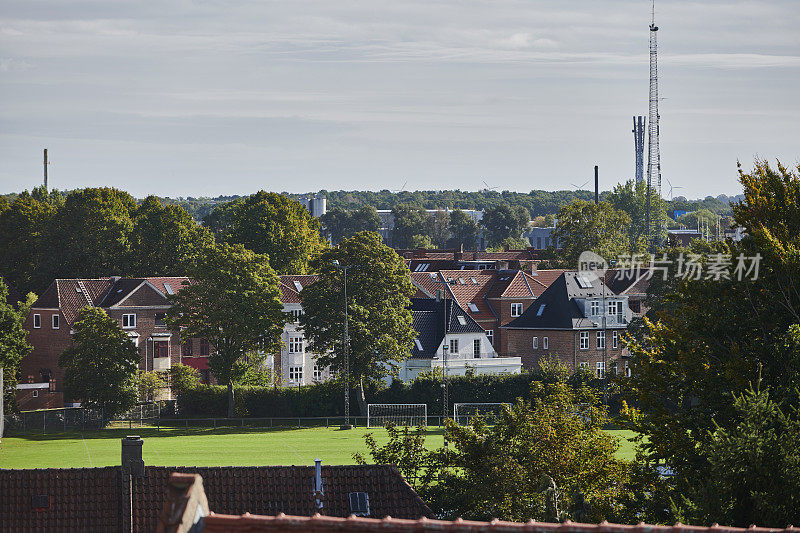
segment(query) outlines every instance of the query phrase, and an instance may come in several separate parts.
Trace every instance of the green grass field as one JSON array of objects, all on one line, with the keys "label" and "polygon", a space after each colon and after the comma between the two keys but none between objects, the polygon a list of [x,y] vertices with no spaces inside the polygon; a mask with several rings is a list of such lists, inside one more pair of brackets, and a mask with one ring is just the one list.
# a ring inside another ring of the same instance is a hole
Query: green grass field
[{"label": "green grass field", "polygon": [[[144,439],[143,458],[147,465],[176,466],[312,465],[315,457],[330,465],[353,464],[352,453],[359,451],[366,454],[363,435],[372,431],[378,443],[385,443],[388,438],[385,430],[360,428],[347,431],[323,428],[283,430],[247,429],[168,429],[134,428],[18,437],[4,437],[0,446],[0,468],[50,468],[111,466],[120,464],[120,439],[126,435],[139,435]],[[608,431],[620,440],[620,448],[617,454],[621,459],[632,459],[634,454],[633,444],[628,439],[633,436],[633,432],[621,430]],[[430,428],[426,442],[427,447],[435,448],[443,444],[441,428]]]}]

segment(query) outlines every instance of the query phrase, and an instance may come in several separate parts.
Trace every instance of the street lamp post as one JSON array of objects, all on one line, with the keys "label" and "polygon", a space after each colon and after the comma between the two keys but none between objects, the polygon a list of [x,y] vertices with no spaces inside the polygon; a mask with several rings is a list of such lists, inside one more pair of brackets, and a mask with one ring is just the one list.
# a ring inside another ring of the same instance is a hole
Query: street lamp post
[{"label": "street lamp post", "polygon": [[339,260],[334,260],[333,263],[335,267],[343,271],[344,315],[345,313],[343,347],[345,360],[344,369],[345,395],[345,423],[339,429],[352,429],[353,426],[350,423],[350,390],[349,367],[349,343],[348,322],[347,285],[347,269],[355,265],[340,265]]}]

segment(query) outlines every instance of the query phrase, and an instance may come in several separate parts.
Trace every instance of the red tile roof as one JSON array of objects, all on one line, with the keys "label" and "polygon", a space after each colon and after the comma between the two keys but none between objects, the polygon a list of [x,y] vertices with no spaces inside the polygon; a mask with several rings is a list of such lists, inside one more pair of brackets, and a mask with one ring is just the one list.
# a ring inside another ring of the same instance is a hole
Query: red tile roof
[{"label": "red tile roof", "polygon": [[204,533],[241,532],[305,532],[314,533],[333,532],[355,532],[378,531],[396,533],[440,533],[444,532],[461,533],[505,532],[512,533],[781,533],[797,533],[800,528],[792,527],[780,529],[751,527],[747,529],[741,528],[714,526],[708,527],[677,524],[670,526],[645,524],[631,525],[613,524],[606,522],[598,524],[588,524],[571,522],[557,523],[535,522],[519,523],[496,520],[489,522],[480,522],[463,520],[445,521],[427,519],[411,520],[388,518],[382,520],[358,517],[340,518],[316,515],[311,517],[302,517],[281,515],[268,517],[246,514],[239,516],[212,514],[204,519]]},{"label": "red tile roof", "polygon": [[532,273],[532,277],[540,283],[546,288],[550,286],[560,275],[567,270],[561,269],[545,269],[543,270],[536,270]]},{"label": "red tile roof", "polygon": [[300,285],[303,288],[316,282],[318,279],[318,275],[281,275],[280,278],[279,288],[281,292],[281,299],[282,303],[302,303],[299,294],[302,289],[298,289],[296,283]]}]

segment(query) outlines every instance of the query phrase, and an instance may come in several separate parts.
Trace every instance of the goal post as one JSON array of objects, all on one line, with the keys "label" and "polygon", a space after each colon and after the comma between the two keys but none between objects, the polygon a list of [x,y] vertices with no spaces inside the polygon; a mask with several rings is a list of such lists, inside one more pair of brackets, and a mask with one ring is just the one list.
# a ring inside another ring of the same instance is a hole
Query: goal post
[{"label": "goal post", "polygon": [[454,403],[453,418],[454,422],[459,425],[465,425],[469,424],[470,419],[479,416],[491,420],[496,418],[502,410],[504,406],[510,406],[509,403],[502,402],[502,403]]},{"label": "goal post", "polygon": [[367,409],[367,427],[381,427],[390,422],[397,425],[410,426],[427,426],[427,404],[384,404],[368,404]]}]

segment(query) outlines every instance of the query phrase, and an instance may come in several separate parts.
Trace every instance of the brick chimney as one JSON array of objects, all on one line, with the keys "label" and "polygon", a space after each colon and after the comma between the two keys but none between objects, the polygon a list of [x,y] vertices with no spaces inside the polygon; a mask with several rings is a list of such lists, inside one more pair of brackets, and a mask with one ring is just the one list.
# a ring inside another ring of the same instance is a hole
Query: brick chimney
[{"label": "brick chimney", "polygon": [[167,496],[158,519],[157,533],[187,533],[191,531],[202,531],[202,525],[196,527],[204,518],[210,514],[206,495],[204,491],[202,477],[198,474],[176,473],[171,474],[168,483]]}]

